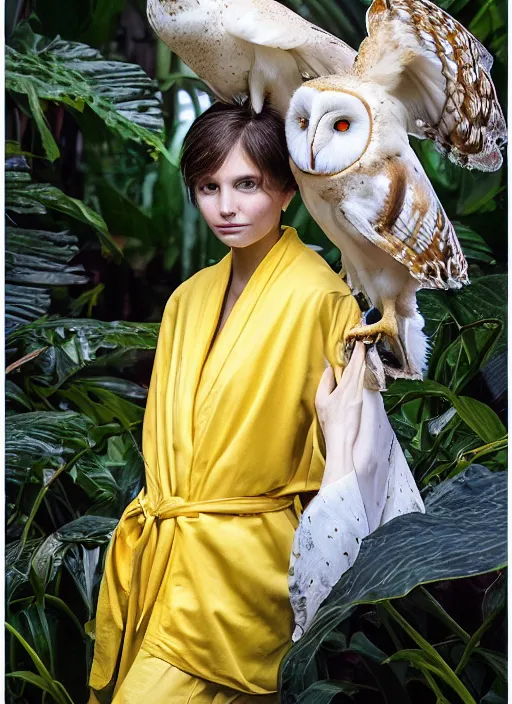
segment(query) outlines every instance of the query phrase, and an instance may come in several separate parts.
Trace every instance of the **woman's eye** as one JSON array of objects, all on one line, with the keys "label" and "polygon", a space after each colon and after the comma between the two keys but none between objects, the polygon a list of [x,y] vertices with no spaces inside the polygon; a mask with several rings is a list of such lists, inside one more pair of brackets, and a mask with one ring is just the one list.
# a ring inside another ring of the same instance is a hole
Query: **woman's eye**
[{"label": "woman's eye", "polygon": [[244,190],[254,190],[257,186],[256,182],[252,180],[246,180],[239,183],[239,187],[243,189]]},{"label": "woman's eye", "polygon": [[215,193],[217,190],[217,184],[213,183],[209,183],[205,184],[200,187],[200,191],[204,192],[205,193]]}]

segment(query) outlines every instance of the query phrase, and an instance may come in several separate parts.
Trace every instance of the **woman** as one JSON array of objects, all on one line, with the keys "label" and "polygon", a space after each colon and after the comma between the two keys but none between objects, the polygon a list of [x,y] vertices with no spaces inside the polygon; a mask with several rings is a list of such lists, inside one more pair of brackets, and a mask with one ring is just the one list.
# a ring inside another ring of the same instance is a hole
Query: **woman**
[{"label": "woman", "polygon": [[327,361],[341,369],[344,334],[359,322],[359,309],[347,286],[318,255],[302,244],[293,228],[280,228],[280,217],[295,193],[281,117],[268,108],[255,116],[249,108],[218,103],[198,118],[186,136],[181,168],[189,193],[215,235],[231,248],[229,254],[217,264],[199,272],[173,292],[164,311],[144,421],[143,450],[146,466],[146,489],[126,508],[109,547],[98,605],[95,655],[90,681],[93,700],[131,703],[147,696],[148,701],[199,704],[276,700],[277,668],[290,643],[293,621],[287,586],[288,563],[299,507],[298,496],[318,491],[325,463],[314,407],[315,392]]}]

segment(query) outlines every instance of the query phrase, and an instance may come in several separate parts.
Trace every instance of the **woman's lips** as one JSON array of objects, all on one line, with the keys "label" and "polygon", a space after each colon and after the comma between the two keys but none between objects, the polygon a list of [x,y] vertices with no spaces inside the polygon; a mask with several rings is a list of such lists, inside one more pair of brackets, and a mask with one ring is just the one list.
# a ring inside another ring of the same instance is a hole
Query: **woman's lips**
[{"label": "woman's lips", "polygon": [[233,232],[241,229],[248,226],[248,224],[237,224],[232,223],[228,224],[224,224],[220,225],[221,224],[214,226],[219,230],[225,232]]}]

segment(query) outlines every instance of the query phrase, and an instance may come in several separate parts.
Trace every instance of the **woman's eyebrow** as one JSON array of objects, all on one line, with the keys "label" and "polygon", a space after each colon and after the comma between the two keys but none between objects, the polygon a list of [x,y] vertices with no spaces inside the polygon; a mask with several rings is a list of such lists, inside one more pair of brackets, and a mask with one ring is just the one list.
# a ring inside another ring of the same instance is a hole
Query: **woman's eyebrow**
[{"label": "woman's eyebrow", "polygon": [[234,180],[234,182],[246,180],[256,180],[260,179],[259,174],[251,173],[243,175],[239,176],[237,176]]}]

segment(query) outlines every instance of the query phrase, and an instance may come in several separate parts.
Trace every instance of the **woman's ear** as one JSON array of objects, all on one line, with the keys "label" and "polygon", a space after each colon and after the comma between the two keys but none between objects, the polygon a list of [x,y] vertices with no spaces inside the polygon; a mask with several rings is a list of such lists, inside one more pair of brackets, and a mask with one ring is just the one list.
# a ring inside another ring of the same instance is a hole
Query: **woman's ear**
[{"label": "woman's ear", "polygon": [[289,205],[295,194],[295,190],[291,190],[286,194],[282,207],[282,212],[286,212],[287,209]]}]

